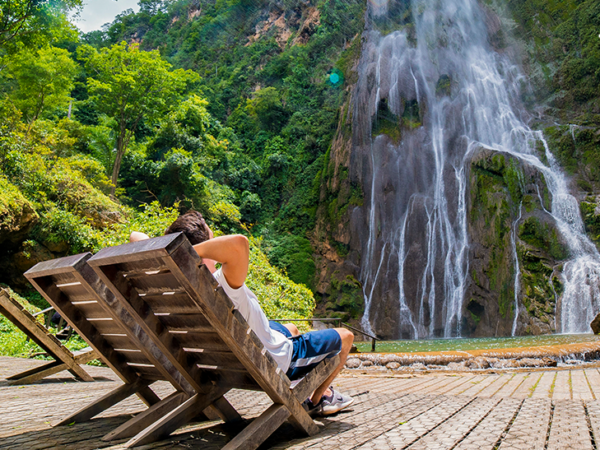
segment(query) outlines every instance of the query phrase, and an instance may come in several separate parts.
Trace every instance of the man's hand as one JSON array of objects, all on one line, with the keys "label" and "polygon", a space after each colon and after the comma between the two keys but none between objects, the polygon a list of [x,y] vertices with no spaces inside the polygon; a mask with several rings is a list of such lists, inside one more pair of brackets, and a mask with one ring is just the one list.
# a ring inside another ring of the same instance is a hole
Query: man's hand
[{"label": "man's hand", "polygon": [[141,232],[133,231],[130,235],[129,242],[136,242],[149,239],[149,236],[146,234]]},{"label": "man's hand", "polygon": [[248,272],[249,260],[249,246],[248,239],[242,235],[229,235],[210,239],[194,246],[194,248],[200,257],[216,261],[222,263],[222,270],[226,280],[230,287],[234,289],[240,288],[244,283]]}]

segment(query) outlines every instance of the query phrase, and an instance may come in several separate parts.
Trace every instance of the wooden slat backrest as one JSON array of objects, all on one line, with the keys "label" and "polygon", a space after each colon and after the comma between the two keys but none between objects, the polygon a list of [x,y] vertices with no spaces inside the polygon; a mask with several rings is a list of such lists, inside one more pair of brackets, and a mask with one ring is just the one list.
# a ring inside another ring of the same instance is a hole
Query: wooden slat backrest
[{"label": "wooden slat backrest", "polygon": [[95,273],[86,263],[91,256],[90,252],[40,263],[24,274],[34,286],[59,313],[100,356],[107,365],[126,383],[132,383],[139,377],[150,380],[162,380],[175,381],[165,370],[140,343],[139,336],[134,336],[132,330],[124,326],[122,319],[116,316],[118,303],[114,301],[114,297],[110,291],[106,289]]},{"label": "wooden slat backrest", "polygon": [[[158,346],[166,350],[189,376],[189,381],[196,383],[199,389],[207,382],[246,388],[260,389],[259,385],[232,349],[232,337],[224,341],[222,324],[215,325],[216,315],[206,309],[211,307],[198,300],[198,290],[207,288],[210,295],[215,296],[228,313],[241,322],[255,344],[260,346],[261,356],[275,371],[276,365],[241,315],[235,310],[231,301],[225,294],[182,234],[174,234],[166,236],[102,250],[88,262],[118,298],[127,305],[132,314],[137,314],[154,337]],[[195,279],[194,287],[186,275],[182,273],[173,256],[185,254],[186,265]],[[153,270],[141,270],[136,261],[142,263],[149,259],[160,263],[152,265]],[[200,278],[204,287],[199,286]]]}]

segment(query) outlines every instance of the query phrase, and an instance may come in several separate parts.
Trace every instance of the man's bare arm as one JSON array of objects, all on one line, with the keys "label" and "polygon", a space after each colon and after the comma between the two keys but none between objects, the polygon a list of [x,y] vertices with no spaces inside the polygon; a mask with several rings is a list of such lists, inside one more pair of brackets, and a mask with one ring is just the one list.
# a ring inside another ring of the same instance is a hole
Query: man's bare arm
[{"label": "man's bare arm", "polygon": [[242,235],[228,235],[214,238],[193,246],[200,257],[214,260],[222,264],[222,270],[228,284],[235,289],[240,288],[244,283],[248,272],[249,260],[249,246],[248,239]]}]

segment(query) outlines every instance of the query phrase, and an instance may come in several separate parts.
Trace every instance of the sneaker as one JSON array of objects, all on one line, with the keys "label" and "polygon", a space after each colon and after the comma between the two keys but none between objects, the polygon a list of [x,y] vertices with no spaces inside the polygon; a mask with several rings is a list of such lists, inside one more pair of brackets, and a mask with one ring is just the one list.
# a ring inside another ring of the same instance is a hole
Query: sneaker
[{"label": "sneaker", "polygon": [[320,403],[321,405],[321,414],[325,416],[329,415],[334,414],[351,405],[354,401],[354,399],[346,395],[334,391],[332,387],[330,387],[331,392],[331,396],[324,395]]},{"label": "sneaker", "polygon": [[316,415],[320,415],[324,397],[322,397],[320,402],[317,403],[319,404],[314,405],[310,399],[310,398],[306,399],[302,404],[302,406],[308,413],[311,417],[315,416]]}]

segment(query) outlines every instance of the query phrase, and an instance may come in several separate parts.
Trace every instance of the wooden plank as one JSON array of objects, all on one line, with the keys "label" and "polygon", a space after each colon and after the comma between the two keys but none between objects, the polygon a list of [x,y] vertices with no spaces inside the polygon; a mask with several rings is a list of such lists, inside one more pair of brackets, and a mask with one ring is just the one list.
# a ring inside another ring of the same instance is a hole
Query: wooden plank
[{"label": "wooden plank", "polygon": [[164,236],[132,243],[128,243],[113,247],[108,247],[101,250],[94,256],[94,259],[102,259],[105,264],[119,263],[120,264],[131,262],[135,263],[135,267],[139,266],[141,261],[161,258],[169,254],[176,248],[184,242],[189,242],[185,236],[181,233],[175,233]]},{"label": "wooden plank", "polygon": [[155,315],[160,315],[160,319],[164,326],[171,331],[186,331],[201,334],[197,336],[199,339],[203,337],[216,339],[220,342],[224,342],[218,337],[218,334],[206,319],[204,315],[199,313],[197,305],[195,308],[194,314],[178,314],[171,312],[164,312],[160,313],[152,309]]},{"label": "wooden plank", "polygon": [[61,361],[66,364],[73,359],[72,353],[66,348],[40,324],[36,321],[34,317],[22,307],[19,303],[12,299],[6,291],[2,289],[0,292],[0,312],[8,318],[16,326],[33,341],[53,357]]},{"label": "wooden plank", "polygon": [[542,450],[545,448],[546,440],[551,414],[551,403],[550,399],[525,399],[515,420],[498,449],[503,450],[521,449],[535,450]]},{"label": "wooden plank", "polygon": [[570,375],[570,371],[558,371],[556,376],[552,398],[554,400],[572,399],[570,385],[571,384]]},{"label": "wooden plank", "polygon": [[[202,333],[196,333],[189,332],[185,333],[179,333],[173,334],[173,338],[180,344],[181,348],[192,348],[198,350],[203,350],[206,352],[226,353],[231,351],[229,346],[222,340],[220,336],[210,335]],[[170,330],[170,332],[178,330]]]},{"label": "wooden plank", "polygon": [[268,438],[291,414],[284,405],[278,404],[274,404],[251,423],[222,449],[225,450],[254,450]]},{"label": "wooden plank", "polygon": [[307,374],[292,390],[298,401],[302,402],[307,399],[314,389],[314,386],[320,386],[329,376],[334,369],[339,365],[340,359],[339,354],[334,357],[325,359],[314,369]]},{"label": "wooden plank", "polygon": [[[60,360],[57,360],[31,369],[6,378],[8,385],[19,385],[30,384],[49,376],[65,370],[69,370],[68,366]],[[84,364],[98,357],[97,353],[92,349],[90,349],[73,355],[73,359],[76,364]]]},{"label": "wooden plank", "polygon": [[551,389],[553,388],[556,375],[557,372],[553,371],[549,372],[544,372],[533,392],[530,398],[550,398],[552,395]]},{"label": "wooden plank", "polygon": [[119,264],[119,270],[122,275],[131,279],[134,278],[151,274],[157,274],[161,272],[170,271],[164,265],[160,257],[156,258],[149,258],[139,259],[139,258],[132,262],[124,262]]},{"label": "wooden plank", "polygon": [[594,398],[589,386],[588,381],[583,370],[579,369],[580,370],[571,370],[571,378],[572,398],[575,400],[593,400]]},{"label": "wooden plank", "polygon": [[182,391],[175,391],[167,397],[134,417],[103,437],[101,441],[108,441],[129,438],[139,433],[165,415],[180,405],[190,397]]},{"label": "wooden plank", "polygon": [[182,425],[188,422],[225,393],[224,389],[215,388],[205,394],[197,394],[187,400],[164,416],[142,431],[125,444],[125,448],[129,448],[144,445],[155,441],[167,436]]},{"label": "wooden plank", "polygon": [[[72,353],[61,344],[58,341],[54,336],[50,337],[49,333],[39,324],[35,320],[31,315],[29,318],[19,304],[20,310],[11,299],[3,303],[3,308],[11,315],[15,317],[23,330],[27,330],[26,334],[31,337],[34,342],[41,344],[40,346],[46,350],[56,359],[64,363],[67,369],[78,378],[87,382],[93,381],[93,378],[82,368],[75,361]],[[5,296],[1,296],[0,298],[8,298]]]},{"label": "wooden plank", "polygon": [[[212,410],[215,413],[226,423],[234,423],[239,422],[243,420],[241,416],[223,395],[221,397],[214,401],[208,409]],[[205,409],[204,411],[207,415],[208,411]]]},{"label": "wooden plank", "polygon": [[547,447],[548,450],[565,450],[569,449],[578,450],[592,450],[593,448],[585,411],[583,404],[579,401],[556,401],[554,404],[554,410]]},{"label": "wooden plank", "polygon": [[86,421],[137,392],[141,389],[148,386],[148,381],[137,379],[134,383],[122,385],[89,405],[70,415],[55,424],[55,426],[68,425],[72,423],[76,423]]},{"label": "wooden plank", "polygon": [[33,267],[23,274],[29,280],[32,278],[38,278],[65,273],[71,273],[75,267],[83,261],[88,260],[92,253],[84,253],[51,260],[38,263]]},{"label": "wooden plank", "polygon": [[62,371],[68,370],[67,366],[59,360],[58,361],[54,361],[7,378],[9,386],[18,385],[22,385],[34,383],[44,378]]},{"label": "wooden plank", "polygon": [[[189,371],[189,367],[185,367],[185,361],[180,361],[178,356],[184,354],[182,347],[172,334],[168,333],[157,317],[151,311],[125,277],[119,277],[117,270],[113,265],[102,265],[105,261],[99,258],[101,251],[96,256],[90,259],[89,264],[106,285],[120,305],[121,309],[127,313],[152,343],[157,350],[156,357],[158,357],[158,353],[162,354],[169,364],[191,387],[193,391],[189,392],[204,392],[206,388],[200,386]],[[134,261],[130,257],[129,261]],[[111,261],[117,258],[113,257]]]},{"label": "wooden plank", "polygon": [[[52,277],[48,276],[40,278],[29,278],[29,280],[36,288],[56,310],[91,347],[102,357],[103,361],[121,377],[126,382],[131,382],[137,377],[120,359],[116,352],[114,352],[111,346],[102,338],[101,333],[97,331],[92,322],[86,320],[80,313],[68,300],[62,291],[57,287]],[[123,333],[122,328],[118,327],[115,331]]]},{"label": "wooden plank", "polygon": [[104,338],[112,345],[119,344],[118,348],[136,348],[142,351],[150,363],[154,365],[163,375],[165,380],[169,381],[177,390],[182,390],[192,396],[193,388],[185,379],[172,365],[168,359],[156,346],[152,340],[140,327],[132,315],[123,307],[121,303],[100,279],[89,265],[86,264],[80,268],[79,273],[91,291],[95,293],[101,305],[112,314],[124,332],[125,336],[113,336]]},{"label": "wooden plank", "polygon": [[150,275],[145,277],[139,277],[132,279],[127,278],[127,280],[131,285],[139,294],[150,295],[157,295],[159,294],[167,299],[172,295],[179,294],[185,292],[178,282],[178,280],[169,272],[165,272],[154,275]]},{"label": "wooden plank", "polygon": [[70,302],[80,313],[83,316],[88,320],[97,319],[108,318],[112,319],[112,315],[108,314],[100,304],[96,300],[94,303],[90,303],[84,302],[83,304],[79,302]]},{"label": "wooden plank", "polygon": [[186,293],[177,293],[170,296],[156,295],[146,295],[143,300],[150,306],[155,313],[186,314],[197,314],[198,310],[197,306]]},{"label": "wooden plank", "polygon": [[455,450],[471,450],[475,449],[486,450],[490,450],[494,449],[504,433],[519,410],[523,400],[512,398],[503,398],[500,402],[455,448]]},{"label": "wooden plank", "polygon": [[522,398],[520,399],[528,398],[531,396],[536,386],[542,375],[542,373],[536,372],[531,372],[533,373],[528,373],[522,384],[519,386],[511,396],[517,398]]}]

